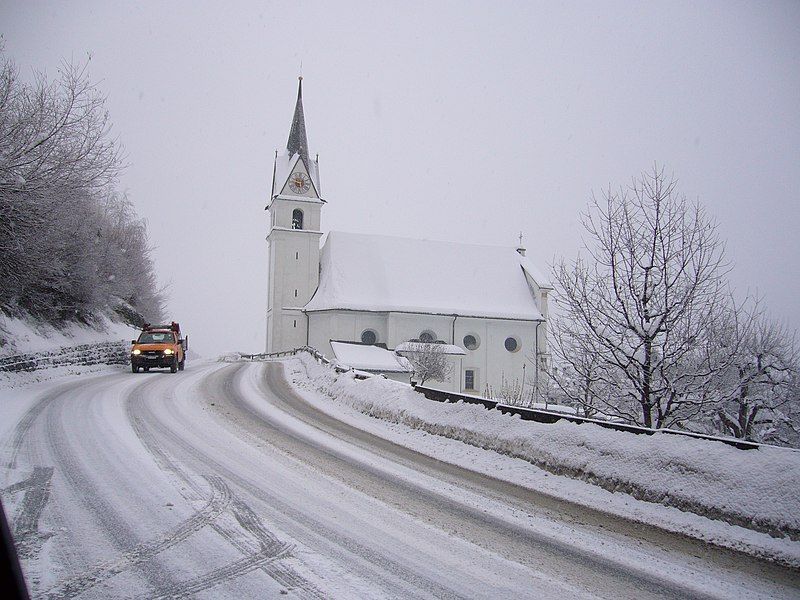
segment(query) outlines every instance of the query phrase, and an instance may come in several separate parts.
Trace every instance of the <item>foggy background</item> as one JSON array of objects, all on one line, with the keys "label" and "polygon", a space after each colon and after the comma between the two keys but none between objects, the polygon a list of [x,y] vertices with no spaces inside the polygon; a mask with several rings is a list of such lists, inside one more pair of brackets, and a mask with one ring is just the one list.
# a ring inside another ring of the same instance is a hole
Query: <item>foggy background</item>
[{"label": "foggy background", "polygon": [[701,202],[718,223],[734,268],[731,278],[738,292],[761,293],[771,314],[798,328],[800,195],[800,2],[724,2],[693,3],[396,2],[386,3],[236,2],[107,3],[103,2],[0,2],[0,28],[7,53],[27,79],[38,69],[54,79],[62,59],[83,63],[91,53],[90,77],[108,97],[107,107],[130,164],[119,183],[148,223],[159,279],[170,286],[169,317],[180,321],[195,350],[210,357],[229,350],[264,351],[267,273],[266,214],[274,151],[285,148],[302,64],[305,114],[311,155],[319,153],[324,206],[323,229],[514,246],[521,230],[530,255],[544,270],[560,256],[575,257],[582,241],[578,217],[593,192],[625,184],[657,162],[678,178],[680,192]]}]

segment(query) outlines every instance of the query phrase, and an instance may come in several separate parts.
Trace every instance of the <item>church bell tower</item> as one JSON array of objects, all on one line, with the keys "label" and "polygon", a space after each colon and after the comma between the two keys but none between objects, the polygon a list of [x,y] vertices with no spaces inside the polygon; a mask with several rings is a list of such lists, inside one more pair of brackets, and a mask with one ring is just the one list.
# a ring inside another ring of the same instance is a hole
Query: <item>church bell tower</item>
[{"label": "church bell tower", "polygon": [[310,161],[302,100],[302,77],[300,77],[294,114],[285,153],[275,153],[272,188],[267,206],[269,221],[267,238],[269,253],[267,324],[267,352],[280,352],[307,345],[307,318],[302,309],[315,293],[319,280],[321,208],[326,201],[322,200],[317,160]]}]

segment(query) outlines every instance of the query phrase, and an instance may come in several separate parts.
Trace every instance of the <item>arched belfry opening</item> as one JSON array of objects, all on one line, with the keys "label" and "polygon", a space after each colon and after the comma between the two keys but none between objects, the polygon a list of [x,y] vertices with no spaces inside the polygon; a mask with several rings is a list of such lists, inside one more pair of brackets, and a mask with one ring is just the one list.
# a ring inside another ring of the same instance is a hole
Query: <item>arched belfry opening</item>
[{"label": "arched belfry opening", "polygon": [[292,229],[296,229],[301,230],[303,229],[303,211],[300,209],[294,209],[292,215]]}]

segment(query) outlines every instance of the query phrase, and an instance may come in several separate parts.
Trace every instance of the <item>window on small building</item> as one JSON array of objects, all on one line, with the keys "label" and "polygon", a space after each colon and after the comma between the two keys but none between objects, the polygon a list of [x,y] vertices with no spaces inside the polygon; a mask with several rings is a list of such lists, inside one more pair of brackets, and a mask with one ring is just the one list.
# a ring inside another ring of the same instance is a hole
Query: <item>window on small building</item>
[{"label": "window on small building", "polygon": [[519,350],[520,345],[518,340],[514,337],[507,337],[504,343],[505,349],[509,352],[515,352]]},{"label": "window on small building", "polygon": [[376,343],[378,338],[375,330],[367,329],[362,332],[361,337],[361,341],[365,344],[372,345]]},{"label": "window on small building", "polygon": [[464,372],[464,390],[475,390],[475,371],[472,369],[466,369]]},{"label": "window on small building", "polygon": [[297,297],[298,295],[298,291],[296,288],[294,291],[294,296]]},{"label": "window on small building", "polygon": [[303,229],[303,214],[302,210],[298,209],[294,209],[292,216],[292,229],[296,229],[301,230]]},{"label": "window on small building", "polygon": [[472,334],[467,334],[463,339],[463,344],[466,349],[471,350],[476,350],[480,345],[479,339],[476,335]]},{"label": "window on small building", "polygon": [[435,342],[438,338],[434,332],[430,330],[426,330],[421,332],[419,336],[419,341],[425,343],[430,343]]}]

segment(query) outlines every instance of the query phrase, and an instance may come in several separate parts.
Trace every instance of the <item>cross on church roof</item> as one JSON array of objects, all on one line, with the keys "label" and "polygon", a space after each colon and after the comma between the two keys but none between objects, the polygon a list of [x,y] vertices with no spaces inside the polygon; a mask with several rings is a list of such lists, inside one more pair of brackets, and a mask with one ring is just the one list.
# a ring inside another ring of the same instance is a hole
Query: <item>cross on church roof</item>
[{"label": "cross on church roof", "polygon": [[302,98],[302,75],[299,78],[298,92],[294,115],[287,144],[287,150],[290,158],[295,154],[299,154],[305,162],[306,166],[310,163],[309,158],[307,137],[305,125]]}]

